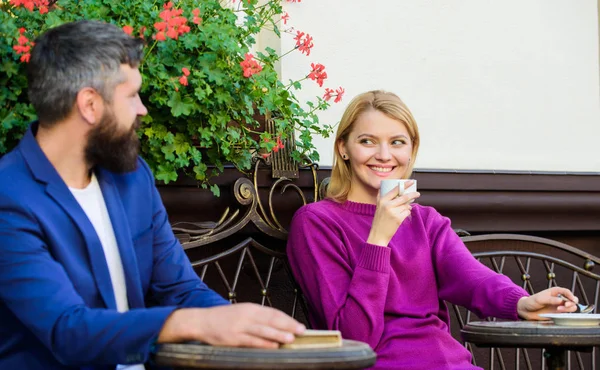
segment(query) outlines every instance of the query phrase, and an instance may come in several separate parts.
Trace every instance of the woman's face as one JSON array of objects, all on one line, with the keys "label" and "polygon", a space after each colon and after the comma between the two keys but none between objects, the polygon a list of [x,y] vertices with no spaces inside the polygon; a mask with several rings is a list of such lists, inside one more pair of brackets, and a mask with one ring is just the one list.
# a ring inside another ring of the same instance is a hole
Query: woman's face
[{"label": "woman's face", "polygon": [[338,150],[342,156],[346,155],[351,166],[352,178],[351,188],[347,200],[358,202],[375,204],[382,179],[398,179],[404,177],[409,166],[412,150],[412,141],[407,129],[403,123],[387,116],[378,110],[370,110],[360,115],[355,122],[346,142],[338,142]]}]

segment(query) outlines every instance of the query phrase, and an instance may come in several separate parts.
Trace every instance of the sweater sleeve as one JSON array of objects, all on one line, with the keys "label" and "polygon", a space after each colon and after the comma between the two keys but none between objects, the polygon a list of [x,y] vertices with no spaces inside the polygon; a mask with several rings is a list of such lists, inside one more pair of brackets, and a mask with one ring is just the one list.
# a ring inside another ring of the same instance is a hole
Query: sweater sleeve
[{"label": "sweater sleeve", "polygon": [[[347,240],[344,236],[343,227],[332,220],[325,220],[305,208],[299,210],[292,221],[287,248],[290,263],[294,275],[308,301],[311,312],[312,324],[319,329],[336,329],[341,331],[344,338],[363,341],[375,348],[380,340],[384,326],[384,311],[390,274],[390,249],[365,243],[359,249],[346,245]],[[357,251],[355,257],[352,251]]]},{"label": "sweater sleeve", "polygon": [[476,260],[451,227],[449,219],[440,215],[432,210],[425,221],[432,248],[433,257],[439,290],[439,298],[451,303],[460,305],[465,307],[481,318],[494,317],[517,320],[517,302],[521,297],[529,295],[526,291],[515,284],[506,276],[495,272]]}]

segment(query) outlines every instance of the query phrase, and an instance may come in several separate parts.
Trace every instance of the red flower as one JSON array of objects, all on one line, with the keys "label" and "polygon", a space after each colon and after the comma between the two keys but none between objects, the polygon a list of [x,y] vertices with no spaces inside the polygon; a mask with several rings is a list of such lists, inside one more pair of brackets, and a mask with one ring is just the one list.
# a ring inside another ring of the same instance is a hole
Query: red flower
[{"label": "red flower", "polygon": [[169,28],[167,32],[166,31],[166,36],[173,39],[177,39],[178,37],[178,33],[176,29],[174,28]]},{"label": "red flower", "polygon": [[179,35],[190,32],[190,27],[186,25],[183,25],[179,27],[177,31],[179,34]]},{"label": "red flower", "polygon": [[321,88],[322,86],[324,81],[327,77],[327,73],[324,71],[325,67],[321,64],[317,63],[318,64],[311,63],[311,67],[312,69],[308,76],[309,79],[316,81]]},{"label": "red flower", "polygon": [[202,18],[200,16],[200,9],[196,8],[197,9],[192,10],[193,18],[193,23],[195,24],[199,24],[202,22]]},{"label": "red flower", "polygon": [[131,35],[133,32],[133,27],[129,25],[126,25],[122,27],[123,30],[126,34]]},{"label": "red flower", "polygon": [[166,21],[170,19],[171,17],[171,13],[172,13],[169,9],[165,9],[167,10],[164,10],[159,13],[159,17],[164,20]]},{"label": "red flower", "polygon": [[188,84],[188,80],[186,76],[181,76],[179,79],[180,84],[184,86],[187,86]]},{"label": "red flower", "polygon": [[252,54],[248,53],[245,56],[245,57],[244,61],[240,62],[240,66],[242,67],[244,77],[249,77],[253,75],[262,71],[262,67],[254,58]]},{"label": "red flower", "polygon": [[18,54],[30,53],[29,52],[31,48],[29,45],[25,46],[16,45],[12,47]]},{"label": "red flower", "polygon": [[284,25],[288,23],[287,22],[289,19],[289,14],[286,12],[285,14],[281,16],[281,20],[283,21]]},{"label": "red flower", "polygon": [[296,42],[296,47],[300,46],[301,45],[301,41],[305,33],[300,31],[297,31],[297,34],[294,39]]},{"label": "red flower", "polygon": [[44,14],[48,12],[48,8],[49,2],[48,0],[10,0],[9,3],[15,7],[23,6],[24,7],[30,11],[34,11],[35,7],[37,7],[40,14]]},{"label": "red flower", "polygon": [[185,75],[183,76],[189,76],[190,74],[190,72],[188,68],[184,67],[181,69],[183,74]]},{"label": "red flower", "polygon": [[337,103],[341,101],[342,99],[342,97],[345,92],[345,91],[342,87],[338,87],[340,88],[336,89],[336,93],[337,95],[334,101],[334,103]]},{"label": "red flower", "polygon": [[310,55],[310,51],[311,49],[314,45],[312,42],[313,38],[310,35],[300,31],[297,31],[297,35],[294,39],[296,42],[296,46],[302,53],[306,53],[307,56]]},{"label": "red flower", "polygon": [[29,43],[29,39],[25,36],[21,34],[17,40],[17,41],[19,45],[24,45],[28,43]]},{"label": "red flower", "polygon": [[[159,16],[164,22],[158,22],[154,24],[154,28],[159,32],[155,38],[160,41],[164,41],[168,37],[174,39],[178,39],[179,35],[190,32],[190,28],[187,24],[187,18],[181,16],[183,9],[173,9],[173,2],[169,2],[163,5],[164,10],[159,13]],[[195,17],[194,22],[197,24],[202,20]],[[196,14],[196,10],[199,15],[199,9],[194,9],[193,13]]]},{"label": "red flower", "polygon": [[19,36],[17,40],[18,45],[14,45],[13,48],[18,55],[21,55],[20,60],[22,62],[29,62],[30,58],[30,52],[31,48],[35,44],[29,40],[23,33],[27,31],[22,27],[19,31]]},{"label": "red flower", "polygon": [[306,54],[308,57],[310,55],[310,51],[314,45],[312,42],[312,37],[308,34],[307,33],[301,45],[298,46],[298,50],[303,53],[307,53]]},{"label": "red flower", "polygon": [[282,141],[281,138],[282,137],[277,137],[276,144],[272,149],[273,152],[277,153],[279,150],[284,148],[285,146]]},{"label": "red flower", "polygon": [[278,137],[277,140],[277,147],[281,149],[283,149],[285,147],[280,137]]},{"label": "red flower", "polygon": [[325,101],[329,101],[331,99],[332,95],[335,91],[333,89],[327,88],[325,89],[325,93],[323,97],[323,98]]}]

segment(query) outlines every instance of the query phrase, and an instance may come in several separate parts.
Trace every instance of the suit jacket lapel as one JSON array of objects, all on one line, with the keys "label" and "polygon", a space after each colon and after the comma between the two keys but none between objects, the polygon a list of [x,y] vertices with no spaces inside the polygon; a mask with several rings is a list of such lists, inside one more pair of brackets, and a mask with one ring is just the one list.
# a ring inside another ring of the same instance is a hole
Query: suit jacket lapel
[{"label": "suit jacket lapel", "polygon": [[103,248],[98,236],[93,226],[82,208],[63,182],[62,184],[49,184],[46,189],[47,193],[59,204],[70,217],[80,230],[85,241],[90,261],[90,263],[98,289],[107,308],[116,309],[116,302],[109,272]]},{"label": "suit jacket lapel", "polygon": [[111,173],[100,168],[96,173],[108,211],[115,235],[118,246],[124,270],[126,282],[127,296],[130,308],[140,308],[144,307],[144,302],[137,260],[133,246],[131,231],[129,227],[129,223],[118,191],[113,181]]},{"label": "suit jacket lapel", "polygon": [[[46,191],[67,214],[78,227],[85,241],[91,267],[98,289],[107,308],[116,309],[116,303],[106,260],[101,243],[93,226],[84,212],[58,173],[42,151],[34,137],[34,133],[37,129],[37,122],[32,124],[19,145],[19,149],[36,180],[46,184]],[[73,244],[72,248],[81,248],[81,246]]]}]

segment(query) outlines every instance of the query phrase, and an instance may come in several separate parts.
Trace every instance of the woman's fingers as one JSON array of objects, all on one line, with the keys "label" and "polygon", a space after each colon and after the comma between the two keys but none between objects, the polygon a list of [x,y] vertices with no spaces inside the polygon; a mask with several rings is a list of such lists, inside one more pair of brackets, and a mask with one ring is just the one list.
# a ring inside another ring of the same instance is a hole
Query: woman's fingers
[{"label": "woman's fingers", "polygon": [[403,195],[393,200],[393,202],[398,204],[409,203],[420,197],[420,193],[418,192],[409,192],[411,193],[406,193]]},{"label": "woman's fingers", "polygon": [[555,293],[558,297],[558,294],[560,294],[568,299],[573,302],[578,303],[579,301],[578,297],[573,294],[569,289],[560,287],[554,287],[556,288],[551,288],[555,290]]},{"label": "woman's fingers", "polygon": [[390,191],[383,195],[384,196],[379,195],[380,199],[384,201],[390,201],[398,197],[399,193],[399,191],[397,187],[395,187],[390,190]]}]

